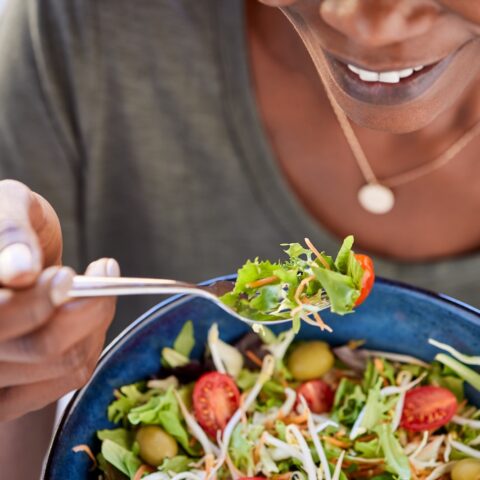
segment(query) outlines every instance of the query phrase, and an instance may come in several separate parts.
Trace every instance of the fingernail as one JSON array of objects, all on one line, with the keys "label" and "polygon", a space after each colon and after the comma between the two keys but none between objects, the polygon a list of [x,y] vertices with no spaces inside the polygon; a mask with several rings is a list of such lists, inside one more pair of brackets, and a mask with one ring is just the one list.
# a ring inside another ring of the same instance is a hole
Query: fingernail
[{"label": "fingernail", "polygon": [[38,267],[35,263],[31,250],[26,244],[20,243],[15,243],[4,248],[0,253],[0,280],[5,283],[7,283],[23,274],[32,272],[38,268]]},{"label": "fingernail", "polygon": [[54,306],[60,306],[65,303],[69,299],[68,294],[73,284],[73,280],[74,274],[73,270],[67,267],[63,267],[56,273],[51,282],[50,298]]},{"label": "fingernail", "polygon": [[109,258],[111,259],[108,259],[106,268],[107,274],[110,277],[119,277],[120,275],[120,268],[118,263],[115,259]]}]

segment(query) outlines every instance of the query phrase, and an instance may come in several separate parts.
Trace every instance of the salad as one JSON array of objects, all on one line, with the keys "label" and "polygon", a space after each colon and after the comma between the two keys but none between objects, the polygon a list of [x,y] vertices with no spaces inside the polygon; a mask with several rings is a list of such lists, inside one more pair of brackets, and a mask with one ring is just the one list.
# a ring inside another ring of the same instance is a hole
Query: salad
[{"label": "salad", "polygon": [[259,321],[267,321],[293,318],[293,329],[298,332],[301,320],[317,324],[323,330],[331,330],[320,318],[319,312],[329,306],[332,312],[342,315],[353,312],[354,307],[362,303],[369,294],[374,282],[373,262],[369,256],[353,253],[354,236],[347,236],[344,241],[335,259],[323,252],[318,251],[309,239],[305,239],[306,247],[297,243],[283,245],[289,258],[283,262],[260,261],[257,257],[254,261],[248,261],[238,271],[237,279],[233,290],[221,297],[222,301],[238,313],[248,318]]},{"label": "salad", "polygon": [[364,349],[361,341],[352,341],[342,347],[334,348],[319,340],[296,342],[293,329],[277,336],[265,327],[263,337],[251,332],[233,346],[222,341],[215,323],[208,332],[207,353],[202,361],[189,359],[195,342],[193,323],[186,322],[172,347],[162,350],[162,377],[122,387],[115,391],[115,399],[108,408],[108,419],[116,424],[116,428],[96,432],[102,445],[96,459],[87,445],[79,445],[73,450],[88,453],[99,470],[98,478],[105,480],[206,480],[210,479],[333,480],[478,480],[480,476],[480,410],[468,403],[464,395],[465,382],[480,390],[480,375],[467,365],[480,365],[480,357],[469,357],[434,339],[429,341],[439,352],[433,363],[427,363],[410,356]]}]

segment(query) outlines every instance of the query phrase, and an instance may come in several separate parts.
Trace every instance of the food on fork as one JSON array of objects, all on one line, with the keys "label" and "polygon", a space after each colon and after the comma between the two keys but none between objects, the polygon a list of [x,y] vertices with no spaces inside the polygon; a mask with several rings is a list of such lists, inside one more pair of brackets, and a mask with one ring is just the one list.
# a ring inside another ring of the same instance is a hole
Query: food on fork
[{"label": "food on fork", "polygon": [[335,259],[315,247],[309,239],[305,239],[306,247],[296,243],[283,245],[289,258],[283,262],[262,261],[257,258],[253,261],[247,261],[238,271],[238,276],[233,290],[222,297],[222,301],[241,315],[262,322],[292,318],[294,331],[299,331],[301,320],[311,323],[315,323],[323,330],[332,330],[324,323],[318,312],[329,307],[332,312],[342,315],[352,312],[354,308],[363,302],[371,291],[374,281],[374,271],[372,259],[365,255],[353,253],[354,236],[347,236],[344,241]]}]

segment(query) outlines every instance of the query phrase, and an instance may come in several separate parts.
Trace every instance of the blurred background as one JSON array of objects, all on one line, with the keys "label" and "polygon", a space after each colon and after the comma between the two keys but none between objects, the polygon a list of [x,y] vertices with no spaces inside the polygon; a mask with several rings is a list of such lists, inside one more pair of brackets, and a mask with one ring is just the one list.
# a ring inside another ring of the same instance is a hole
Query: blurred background
[{"label": "blurred background", "polygon": [[0,0],[0,15],[5,5],[7,0]]}]

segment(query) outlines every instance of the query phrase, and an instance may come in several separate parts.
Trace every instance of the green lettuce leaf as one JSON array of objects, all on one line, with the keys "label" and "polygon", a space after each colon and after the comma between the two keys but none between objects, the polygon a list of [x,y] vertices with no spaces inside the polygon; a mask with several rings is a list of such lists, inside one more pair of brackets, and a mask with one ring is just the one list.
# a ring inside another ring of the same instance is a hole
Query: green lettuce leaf
[{"label": "green lettuce leaf", "polygon": [[312,269],[315,276],[322,286],[326,293],[330,301],[332,312],[342,315],[352,312],[356,302],[360,295],[360,291],[356,286],[353,279],[347,275],[323,268],[314,266]]},{"label": "green lettuce leaf", "polygon": [[144,400],[145,396],[139,389],[139,384],[125,385],[119,389],[119,398],[110,404],[108,408],[108,419],[112,422],[117,423],[125,419],[132,408],[133,408]]},{"label": "green lettuce leaf", "polygon": [[450,368],[436,362],[433,362],[428,377],[428,383],[432,385],[448,389],[456,396],[458,402],[461,403],[465,397],[464,380],[455,375]]},{"label": "green lettuce leaf", "polygon": [[480,391],[480,374],[468,367],[463,364],[454,358],[449,356],[445,354],[436,354],[435,360],[450,368],[454,372],[462,379],[471,385],[471,386]]},{"label": "green lettuce leaf", "polygon": [[367,398],[361,387],[346,378],[342,378],[336,392],[332,412],[333,419],[347,426],[352,426],[357,419],[365,404]]},{"label": "green lettuce leaf", "polygon": [[374,438],[368,442],[355,441],[354,448],[356,452],[360,453],[362,457],[369,458],[378,458],[380,454],[380,447],[378,438]]},{"label": "green lettuce leaf", "polygon": [[378,371],[375,367],[375,365],[372,359],[368,359],[366,367],[363,376],[362,385],[363,391],[368,393],[378,382],[380,376]]},{"label": "green lettuce leaf", "polygon": [[132,433],[122,428],[117,429],[108,430],[101,430],[97,431],[97,435],[98,439],[102,441],[106,440],[110,440],[124,448],[130,450],[133,442]]},{"label": "green lettuce leaf", "polygon": [[159,425],[177,440],[187,453],[194,455],[196,453],[191,447],[189,443],[189,436],[183,421],[178,403],[173,392],[173,388],[161,395],[153,397],[145,404],[132,409],[128,415],[128,419],[132,425],[144,424]]},{"label": "green lettuce leaf", "polygon": [[379,443],[382,449],[388,467],[391,472],[397,475],[399,480],[411,480],[411,473],[409,465],[409,461],[400,444],[393,432],[391,424],[380,424],[375,430],[379,438]]},{"label": "green lettuce leaf", "polygon": [[246,424],[240,423],[235,428],[232,434],[231,441],[229,448],[229,452],[234,465],[240,470],[248,473],[248,475],[253,475],[255,469],[255,465],[253,455],[253,450],[263,432],[263,426],[261,425]]},{"label": "green lettuce leaf", "polygon": [[192,351],[195,345],[194,331],[193,322],[189,319],[183,326],[173,345],[173,349],[180,354],[188,358],[189,358]]},{"label": "green lettuce leaf", "polygon": [[179,455],[171,458],[165,458],[162,464],[158,467],[159,471],[166,472],[173,472],[177,474],[191,470],[190,464],[196,460],[183,455]]},{"label": "green lettuce leaf", "polygon": [[187,365],[189,362],[189,358],[180,353],[173,349],[168,347],[162,348],[162,364],[167,367],[175,368]]},{"label": "green lettuce leaf", "polygon": [[101,452],[105,460],[107,461],[120,471],[132,479],[142,463],[138,457],[128,450],[113,441],[107,439],[102,442]]},{"label": "green lettuce leaf", "polygon": [[382,420],[383,414],[389,409],[385,404],[386,397],[382,397],[380,392],[382,384],[380,379],[376,386],[369,390],[367,400],[365,406],[365,413],[360,426],[364,428],[368,431],[373,429]]},{"label": "green lettuce leaf", "polygon": [[351,235],[345,238],[335,260],[335,266],[339,272],[343,274],[347,274],[351,254],[354,241],[354,237]]}]

